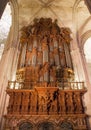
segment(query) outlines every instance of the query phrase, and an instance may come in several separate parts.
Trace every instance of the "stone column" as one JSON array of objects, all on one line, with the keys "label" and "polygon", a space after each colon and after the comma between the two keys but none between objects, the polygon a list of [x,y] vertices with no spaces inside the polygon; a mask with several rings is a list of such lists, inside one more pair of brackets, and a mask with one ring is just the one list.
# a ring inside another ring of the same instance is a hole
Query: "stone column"
[{"label": "stone column", "polygon": [[81,48],[80,49],[81,51],[80,51],[82,63],[84,72],[85,80],[85,85],[87,86],[85,86],[87,89],[87,91],[84,96],[85,107],[88,109],[86,109],[86,113],[89,117],[89,121],[90,127],[91,129],[91,81],[90,83],[91,79],[90,80],[89,75],[88,71],[85,57],[83,49],[82,51]]},{"label": "stone column", "polygon": [[[6,94],[6,89],[8,84],[8,80],[11,80],[16,76],[14,75],[16,70],[17,61],[18,55],[17,56],[18,52],[16,48],[11,48],[3,54],[2,59],[0,65],[0,94],[1,92],[0,97],[0,122],[2,119],[2,114],[3,116],[6,112],[6,107],[8,103],[8,96]],[[11,78],[12,75],[12,79]]]},{"label": "stone column", "polygon": [[[87,89],[87,91],[85,95],[84,96],[84,107],[86,107],[86,113],[89,115],[91,115],[91,100],[90,102],[91,94],[91,86],[90,79],[89,79],[87,70],[86,63],[85,59],[84,54],[81,48],[79,48],[79,46],[76,40],[75,41],[75,37],[74,40],[72,44],[71,53],[73,64],[73,66],[75,74],[75,80],[78,81],[84,81],[85,82],[85,86]],[[91,117],[89,117],[90,126],[91,128]]]},{"label": "stone column", "polygon": [[[13,44],[12,41],[12,37],[11,39],[12,35],[12,30],[11,28],[7,41],[2,57],[0,64],[0,126],[2,126],[3,119],[2,116],[6,114],[7,110],[6,110],[8,103],[8,98],[9,98],[6,93],[6,89],[8,84],[8,80],[15,80],[15,76],[17,64],[18,54],[19,53],[18,46],[18,41],[17,41],[13,41]],[[17,42],[17,44],[15,47],[16,42]],[[1,130],[3,130],[2,127]]]}]

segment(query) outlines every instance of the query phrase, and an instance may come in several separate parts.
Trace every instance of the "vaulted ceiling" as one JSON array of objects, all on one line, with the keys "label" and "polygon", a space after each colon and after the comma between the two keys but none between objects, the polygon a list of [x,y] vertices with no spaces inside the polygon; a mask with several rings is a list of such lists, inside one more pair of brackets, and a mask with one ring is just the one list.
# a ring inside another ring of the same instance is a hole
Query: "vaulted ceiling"
[{"label": "vaulted ceiling", "polygon": [[19,20],[21,25],[22,21],[25,25],[28,21],[28,23],[32,21],[36,16],[37,18],[44,17],[51,17],[53,19],[58,19],[60,26],[65,26],[64,23],[65,21],[66,25],[66,26],[70,25],[72,21],[72,11],[74,3],[74,0],[72,1],[73,0],[69,0],[69,3],[68,0],[28,0],[26,1],[18,0],[19,5],[20,9],[19,10],[20,14],[19,12],[20,16],[19,14],[20,18],[19,16],[20,20]]},{"label": "vaulted ceiling", "polygon": [[[84,0],[13,0],[13,1],[16,1],[19,11],[18,13],[19,23],[19,28],[23,27],[21,26],[26,26],[26,25],[31,23],[32,22],[34,18],[47,17],[51,17],[54,21],[54,19],[58,19],[58,23],[60,27],[62,26],[66,27],[70,27],[72,31],[80,31],[78,32],[82,33],[83,25],[84,27],[83,33],[84,33],[88,30],[91,29],[91,18],[89,11],[85,3],[84,4]],[[12,4],[12,1],[12,0],[9,0],[11,1]],[[0,36],[2,36],[1,33]],[[4,40],[4,35],[3,38]],[[90,22],[88,22],[89,20]]]},{"label": "vaulted ceiling", "polygon": [[[67,26],[71,28],[74,26],[73,22],[75,22],[75,17],[76,19],[76,24],[77,22],[79,23],[78,28],[79,28],[83,25],[85,21],[90,15],[90,14],[88,10],[86,5],[85,5],[84,1],[81,0],[77,1],[79,0],[25,0],[27,1],[23,0],[18,0],[19,10],[19,18],[20,26],[25,25],[31,23],[34,18],[37,17],[37,18],[44,17],[51,17],[53,19],[58,19],[58,22],[60,26]],[[78,1],[79,3],[76,2]]]}]

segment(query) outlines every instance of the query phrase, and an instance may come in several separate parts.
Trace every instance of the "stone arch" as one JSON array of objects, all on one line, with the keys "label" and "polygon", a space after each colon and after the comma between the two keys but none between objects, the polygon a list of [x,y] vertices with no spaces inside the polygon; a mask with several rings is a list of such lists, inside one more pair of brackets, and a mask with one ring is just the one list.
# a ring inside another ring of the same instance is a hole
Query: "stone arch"
[{"label": "stone arch", "polygon": [[39,122],[39,124],[37,126],[38,130],[55,130],[55,124],[53,122],[47,121],[41,121],[43,122]]},{"label": "stone arch", "polygon": [[73,124],[72,123],[67,121],[63,121],[59,126],[60,126],[60,130],[73,130]]},{"label": "stone arch", "polygon": [[73,6],[73,11],[75,11],[80,2],[84,0],[76,0]]},{"label": "stone arch", "polygon": [[[91,16],[89,16],[82,25],[79,29],[79,34],[82,35],[84,34],[82,34],[84,31],[84,29],[91,20]],[[90,30],[86,31],[87,32]]]},{"label": "stone arch", "polygon": [[[84,1],[82,0],[76,0],[73,6],[72,17],[73,17],[72,20],[73,18],[73,23],[74,25],[77,24],[76,17],[77,13],[76,15],[78,6],[79,5],[81,1]],[[74,22],[75,22],[75,23],[74,24]]]},{"label": "stone arch", "polygon": [[[17,3],[17,0],[9,0],[10,3],[10,7],[11,7],[11,13],[12,13],[12,24],[10,28],[10,32],[9,32],[8,38],[9,40],[8,39],[5,45],[4,53],[6,50],[8,50],[10,47],[15,47],[19,45],[17,43],[18,43],[18,36],[19,36],[19,9],[18,9],[18,3]],[[12,36],[11,36],[11,33],[12,33]],[[9,38],[11,36],[11,38]],[[10,35],[10,36],[9,35]],[[10,40],[10,41],[9,41]]]},{"label": "stone arch", "polygon": [[88,30],[88,31],[84,33],[81,37],[81,44],[80,49],[82,53],[82,55],[84,59],[84,64],[86,69],[85,73],[86,72],[88,77],[88,81],[91,85],[90,77],[91,79],[91,64],[90,66],[91,63],[87,61],[85,50],[85,46],[84,46],[86,42],[90,37],[91,39],[91,30]]},{"label": "stone arch", "polygon": [[[0,90],[1,94],[0,97],[1,95],[0,100],[1,104],[0,105],[0,118],[1,116],[0,120],[1,124],[0,126],[0,130],[2,130],[4,126],[4,122],[3,117],[2,115],[6,114],[6,108],[8,104],[8,99],[10,98],[6,95],[5,91],[8,83],[8,80],[10,80],[11,76],[16,69],[17,57],[18,53],[17,49],[18,50],[16,47],[16,43],[18,43],[18,32],[19,28],[18,27],[19,24],[18,19],[19,21],[18,16],[18,5],[17,0],[9,0],[10,4],[11,4],[12,16],[13,22],[12,20],[12,25],[10,29],[10,31],[8,35],[7,42],[6,42],[2,57],[1,61],[0,62],[0,73],[1,71],[0,80],[0,84],[1,88]],[[4,65],[8,64],[7,65],[7,66]],[[12,33],[12,38],[11,36]],[[11,59],[10,61],[8,60]],[[12,56],[11,54],[12,52]],[[18,47],[18,44],[17,45]]]},{"label": "stone arch", "polygon": [[85,79],[88,84],[90,83],[90,81],[88,69],[85,56],[84,49],[84,45],[87,39],[91,37],[91,30],[86,31],[84,34],[83,33],[80,37],[80,46],[79,44],[80,53],[82,57],[82,61],[84,69],[85,75]]},{"label": "stone arch", "polygon": [[13,36],[14,46],[16,46],[19,34],[18,35],[19,31],[19,10],[17,0],[10,0],[12,4],[13,8],[13,17],[12,15],[13,21],[12,23],[14,28],[13,34],[15,34]]},{"label": "stone arch", "polygon": [[83,49],[84,47],[84,45],[87,39],[91,37],[91,30],[88,30],[88,31],[84,33],[81,37],[81,45]]},{"label": "stone arch", "polygon": [[18,128],[20,129],[18,130],[33,130],[33,124],[30,122],[27,121],[25,122],[20,123]]},{"label": "stone arch", "polygon": [[[77,8],[78,8],[80,3],[84,1],[82,0],[77,0],[74,5],[73,8],[73,22],[74,28],[73,32],[74,36],[74,41],[72,44],[72,47],[74,50],[76,50],[73,48],[77,48],[76,51],[74,51],[72,49],[72,54],[71,52],[72,56],[73,62],[75,70],[75,75],[76,73],[75,79],[80,81],[85,80],[83,81],[89,82],[89,80],[87,70],[85,61],[84,56],[83,46],[81,42],[83,42],[83,40],[86,40],[88,36],[83,37],[85,36],[83,35],[85,34],[81,35],[83,33],[79,30],[83,29],[82,30],[84,29],[82,28],[83,26],[87,26],[88,23],[90,19],[90,16],[83,24],[80,29],[78,28],[77,23],[78,23],[77,18],[78,17],[77,14]],[[79,58],[80,64],[81,62],[80,67],[78,61],[78,60]],[[78,54],[78,58],[76,57],[75,54]],[[76,58],[77,58],[77,60],[73,60]],[[77,44],[73,44],[75,42]],[[79,73],[80,72],[82,73]]]},{"label": "stone arch", "polygon": [[22,124],[27,122],[32,124],[33,127],[34,125],[34,123],[30,120],[21,118],[21,121],[20,119],[17,125],[18,126]]},{"label": "stone arch", "polygon": [[[77,18],[77,8],[78,8],[80,3],[84,1],[85,0],[78,0],[74,3],[73,10],[73,24],[75,25],[76,23],[76,26],[78,21],[76,20]],[[89,16],[78,30],[77,25],[76,27],[76,31],[79,32],[79,35],[82,34],[83,31],[85,26],[86,26],[91,19],[91,16]]]}]

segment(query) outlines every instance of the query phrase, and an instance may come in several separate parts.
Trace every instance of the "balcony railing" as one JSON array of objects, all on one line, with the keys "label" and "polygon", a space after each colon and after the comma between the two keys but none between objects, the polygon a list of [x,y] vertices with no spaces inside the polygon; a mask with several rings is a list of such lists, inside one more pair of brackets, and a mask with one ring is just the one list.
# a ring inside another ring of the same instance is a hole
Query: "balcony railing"
[{"label": "balcony railing", "polygon": [[[37,83],[39,82],[35,83],[37,82],[21,82],[13,81],[9,81],[8,84],[8,89],[33,89],[35,87],[45,87],[44,83],[45,84],[44,82]],[[48,87],[59,87],[61,89],[85,89],[85,87],[84,82],[59,82],[55,84],[54,82],[51,82],[50,85],[45,85]]]}]

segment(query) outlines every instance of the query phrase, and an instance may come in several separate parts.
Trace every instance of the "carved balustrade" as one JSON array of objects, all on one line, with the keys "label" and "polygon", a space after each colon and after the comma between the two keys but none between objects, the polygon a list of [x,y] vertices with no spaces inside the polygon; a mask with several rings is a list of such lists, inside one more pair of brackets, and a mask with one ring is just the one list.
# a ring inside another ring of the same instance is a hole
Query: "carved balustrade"
[{"label": "carved balustrade", "polygon": [[67,90],[65,89],[74,90],[78,90],[85,89],[85,87],[84,82],[56,82],[58,83],[53,82],[53,81],[49,83],[43,82],[36,82],[38,83],[34,82],[24,81],[20,82],[16,81],[9,81],[8,83],[8,87],[6,88],[11,89],[32,89],[34,87],[59,87],[59,89],[63,89]]},{"label": "carved balustrade", "polygon": [[8,89],[7,92],[8,93],[10,97],[8,109],[8,114],[24,114],[37,115],[35,114],[42,115],[40,114],[44,115],[49,114],[49,115],[54,114],[52,115],[59,114],[80,114],[84,113],[84,111],[82,103],[82,96],[86,91],[85,89],[77,90],[75,90],[75,93],[73,89],[69,90],[60,90],[59,88],[55,87],[38,87],[40,88],[36,88],[33,90],[26,90],[20,89],[22,90],[12,89]]}]

